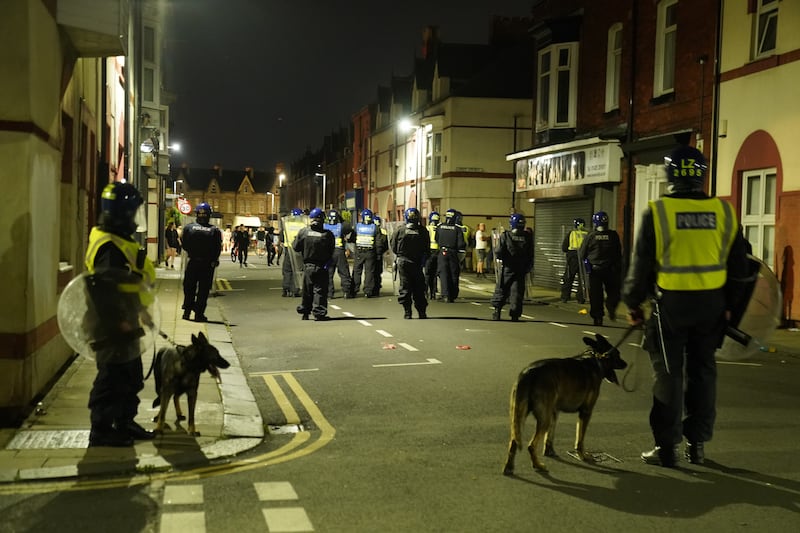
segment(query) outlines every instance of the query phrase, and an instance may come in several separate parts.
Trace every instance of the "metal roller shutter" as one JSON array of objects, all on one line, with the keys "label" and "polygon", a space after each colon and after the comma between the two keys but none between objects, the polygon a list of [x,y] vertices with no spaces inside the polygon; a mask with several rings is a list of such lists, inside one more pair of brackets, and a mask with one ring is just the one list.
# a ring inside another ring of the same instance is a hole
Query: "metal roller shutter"
[{"label": "metal roller shutter", "polygon": [[535,285],[547,288],[560,289],[561,280],[566,266],[565,255],[561,249],[562,243],[566,234],[573,229],[573,219],[582,217],[586,222],[587,231],[591,228],[592,202],[590,198],[569,200],[535,203],[534,228],[535,239],[533,280]]}]

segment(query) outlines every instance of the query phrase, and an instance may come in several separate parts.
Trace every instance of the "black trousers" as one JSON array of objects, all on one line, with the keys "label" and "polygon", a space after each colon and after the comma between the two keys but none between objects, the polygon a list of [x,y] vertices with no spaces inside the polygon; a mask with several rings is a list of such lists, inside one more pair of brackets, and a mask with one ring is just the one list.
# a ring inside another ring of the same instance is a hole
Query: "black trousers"
[{"label": "black trousers", "polygon": [[504,266],[498,273],[498,277],[495,290],[491,299],[491,303],[494,308],[499,311],[508,301],[510,305],[509,313],[511,317],[518,317],[522,314],[525,289],[525,280],[526,272],[522,271],[515,271]]},{"label": "black trousers", "polygon": [[610,316],[615,315],[621,298],[621,272],[614,268],[604,269],[593,267],[592,271],[589,276],[590,317],[598,319],[602,319],[604,315],[604,306],[607,308]]},{"label": "black trousers", "polygon": [[[691,442],[704,442],[712,439],[715,420],[716,384],[717,376],[715,352],[721,341],[725,325],[724,316],[724,294],[720,291],[691,291],[697,294],[682,292],[665,292],[658,305],[659,317],[650,319],[660,321],[664,351],[650,351],[650,358],[654,370],[653,401],[649,419],[656,445],[668,446],[680,443],[683,435]],[[648,329],[657,331],[657,324],[648,323]]]},{"label": "black trousers", "polygon": [[362,272],[364,277],[364,293],[372,297],[376,292],[376,284],[375,279],[377,268],[377,256],[374,250],[361,250],[357,249],[355,257],[353,272],[353,294],[358,293],[361,287]]},{"label": "black trousers", "polygon": [[194,311],[199,315],[204,315],[211,286],[212,286],[214,269],[210,262],[194,259],[189,259],[184,276],[183,288],[184,292],[184,299],[182,307],[185,311]]},{"label": "black trousers", "polygon": [[238,259],[240,263],[240,265],[243,263],[247,263],[248,253],[248,249],[249,248],[240,246],[237,250],[238,250]]},{"label": "black trousers", "polygon": [[584,303],[585,297],[583,282],[583,277],[580,270],[584,266],[580,264],[577,252],[573,251],[569,251],[566,255],[566,269],[562,278],[561,299],[565,301],[569,300],[571,294],[574,281],[577,275],[578,283],[576,298],[579,303]]},{"label": "black trousers", "polygon": [[459,291],[460,262],[458,253],[453,250],[449,250],[445,251],[440,249],[438,261],[438,272],[441,286],[440,286],[443,299],[452,300],[458,297]]},{"label": "black trousers", "polygon": [[97,364],[97,374],[90,392],[88,404],[90,411],[90,420],[93,428],[110,428],[114,422],[123,423],[133,420],[137,414],[139,402],[138,393],[144,388],[142,360],[140,356],[129,361],[118,364]]},{"label": "black trousers", "polygon": [[296,286],[292,262],[288,256],[288,253],[295,253],[291,250],[287,248],[287,255],[282,266],[282,289],[293,294],[298,290]]},{"label": "black trousers", "polygon": [[426,286],[427,284],[428,293],[431,299],[436,297],[438,281],[438,249],[436,250],[431,250],[426,263],[425,270]]},{"label": "black trousers", "polygon": [[334,275],[338,272],[341,282],[342,293],[350,297],[354,296],[353,284],[353,280],[346,257],[344,248],[335,248],[331,265],[329,268],[329,285],[328,294],[329,298],[333,297],[335,292]]},{"label": "black trousers", "polygon": [[405,260],[399,257],[397,262],[399,285],[398,302],[406,309],[410,310],[412,305],[420,312],[425,312],[428,304],[425,294],[427,286],[423,269],[421,264]]},{"label": "black trousers", "polygon": [[304,266],[304,273],[301,305],[297,307],[297,312],[301,314],[312,314],[316,317],[323,317],[327,315],[328,292],[328,284],[329,280],[328,271],[321,266],[307,263]]}]

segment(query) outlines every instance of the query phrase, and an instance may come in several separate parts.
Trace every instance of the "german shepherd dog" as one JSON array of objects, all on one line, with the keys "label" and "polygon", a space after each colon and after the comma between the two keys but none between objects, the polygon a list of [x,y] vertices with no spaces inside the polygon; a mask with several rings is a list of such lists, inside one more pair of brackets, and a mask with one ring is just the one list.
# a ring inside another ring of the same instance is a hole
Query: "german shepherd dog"
[{"label": "german shepherd dog", "polygon": [[577,412],[579,417],[576,432],[575,450],[583,461],[592,462],[593,457],[585,452],[584,443],[585,433],[598,397],[601,383],[605,379],[619,385],[615,370],[627,368],[627,363],[621,359],[619,352],[601,334],[596,334],[596,340],[584,336],[583,342],[590,347],[583,354],[570,358],[552,358],[534,362],[520,373],[510,395],[510,428],[511,434],[507,460],[503,471],[505,475],[513,475],[515,454],[521,443],[522,426],[530,412],[537,421],[535,433],[528,446],[533,468],[542,472],[548,471],[535,452],[545,439],[544,456],[554,456],[553,437],[559,412]]},{"label": "german shepherd dog", "polygon": [[185,420],[179,402],[179,395],[186,394],[188,401],[188,435],[198,436],[195,426],[195,413],[200,375],[206,370],[219,381],[220,377],[219,369],[229,368],[230,363],[221,357],[217,349],[209,343],[203,332],[196,336],[192,333],[190,346],[179,345],[169,348],[163,348],[158,351],[153,364],[156,392],[157,396],[152,404],[153,408],[160,405],[160,411],[153,421],[157,422],[155,432],[163,433],[165,414],[172,397],[178,421]]}]

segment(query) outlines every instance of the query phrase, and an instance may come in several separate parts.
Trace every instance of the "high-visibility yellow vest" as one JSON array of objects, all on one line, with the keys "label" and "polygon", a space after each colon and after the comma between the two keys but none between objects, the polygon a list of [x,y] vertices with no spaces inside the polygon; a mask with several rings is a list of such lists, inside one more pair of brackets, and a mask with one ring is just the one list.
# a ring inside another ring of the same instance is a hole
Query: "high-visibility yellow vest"
[{"label": "high-visibility yellow vest", "polygon": [[438,250],[439,246],[435,238],[435,234],[436,226],[432,224],[426,225],[430,238],[430,250]]},{"label": "high-visibility yellow vest", "polygon": [[97,253],[102,246],[110,242],[114,244],[125,256],[131,270],[141,276],[141,283],[121,283],[116,286],[120,293],[138,293],[142,306],[149,307],[153,302],[153,295],[151,291],[145,289],[153,285],[155,281],[155,265],[146,257],[144,263],[140,268],[137,264],[137,260],[140,248],[138,243],[94,227],[91,231],[85,258],[85,266],[90,274],[95,274],[94,264]]},{"label": "high-visibility yellow vest", "polygon": [[689,291],[718,289],[725,285],[727,278],[727,259],[738,230],[738,221],[730,204],[717,198],[699,199],[671,198],[665,197],[648,203],[653,214],[656,244],[656,257],[659,267],[656,281],[658,286],[666,290],[680,290]]},{"label": "high-visibility yellow vest", "polygon": [[580,249],[582,243],[587,233],[585,230],[581,230],[575,229],[570,232],[569,237],[569,244],[568,249],[576,251]]}]

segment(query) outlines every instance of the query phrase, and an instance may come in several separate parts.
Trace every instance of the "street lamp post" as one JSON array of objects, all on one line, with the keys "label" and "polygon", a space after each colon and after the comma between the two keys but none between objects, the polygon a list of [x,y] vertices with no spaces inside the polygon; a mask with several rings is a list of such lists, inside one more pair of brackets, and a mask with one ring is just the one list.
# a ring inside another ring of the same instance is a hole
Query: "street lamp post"
[{"label": "street lamp post", "polygon": [[314,175],[322,178],[322,207],[324,211],[326,208],[326,186],[327,178],[326,173],[320,173],[318,172]]},{"label": "street lamp post", "polygon": [[274,220],[275,196],[273,192],[267,190],[267,194],[271,196],[271,206],[270,217],[270,221]]}]

